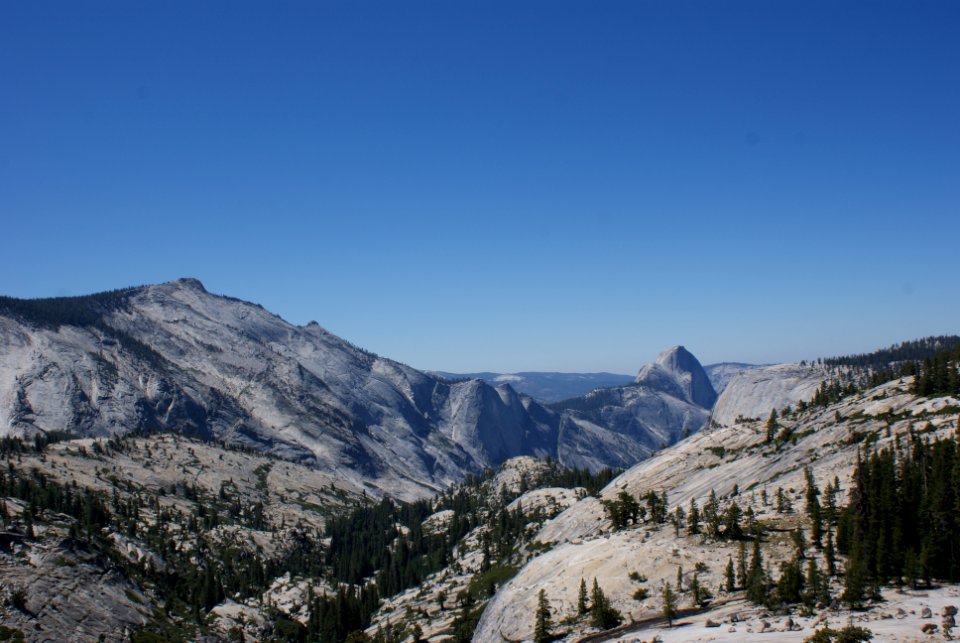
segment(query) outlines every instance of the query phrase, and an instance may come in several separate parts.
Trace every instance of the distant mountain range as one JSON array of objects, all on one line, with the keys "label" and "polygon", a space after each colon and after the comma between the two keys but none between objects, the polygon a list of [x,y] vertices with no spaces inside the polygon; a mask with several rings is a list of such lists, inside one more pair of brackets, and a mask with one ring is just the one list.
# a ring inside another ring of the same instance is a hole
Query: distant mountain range
[{"label": "distant mountain range", "polygon": [[307,464],[398,497],[423,496],[517,455],[549,456],[566,465],[589,468],[626,467],[704,426],[716,394],[698,361],[681,347],[669,349],[634,381],[574,400],[562,407],[548,408],[503,381],[492,386],[481,380],[449,381],[363,350],[313,324],[294,326],[255,304],[209,293],[195,278],[80,297],[28,300],[0,297],[0,435],[61,431],[90,436],[153,430],[175,431],[256,449]]},{"label": "distant mountain range", "polygon": [[[519,393],[530,396],[540,402],[548,404],[583,396],[596,389],[624,386],[636,381],[636,376],[604,372],[594,373],[576,373],[528,371],[512,373],[482,372],[468,373],[456,373],[441,371],[429,371],[435,375],[453,381],[468,379],[480,379],[494,386],[507,383]],[[734,362],[726,362],[702,366],[717,395],[721,393],[733,376],[745,370],[756,368],[756,365]]]},{"label": "distant mountain range", "polygon": [[593,373],[529,372],[505,373],[481,372],[460,374],[440,371],[431,371],[435,375],[449,380],[480,379],[494,386],[507,383],[519,393],[530,396],[541,402],[550,403],[584,395],[597,388],[617,387],[631,383],[635,380],[635,376],[603,372]]},{"label": "distant mountain range", "polygon": [[[946,553],[956,550],[956,521],[929,518],[952,515],[957,425],[956,354],[940,355],[956,338],[925,338],[872,353],[797,364],[717,364],[704,368],[684,346],[669,347],[634,376],[533,373],[465,379],[422,372],[363,350],[313,324],[294,326],[254,304],[208,293],[195,279],[79,297],[31,300],[0,297],[0,436],[48,434],[46,440],[3,440],[0,622],[11,640],[117,641],[136,640],[361,640],[398,639],[412,631],[424,639],[530,640],[542,600],[565,628],[546,637],[567,640],[646,638],[677,632],[683,638],[723,623],[732,641],[751,632],[799,638],[829,619],[855,618],[899,641],[932,624],[914,594],[884,587],[884,601],[871,608],[847,597],[847,580],[816,581],[833,561],[854,570],[858,547],[842,548],[839,535],[848,516],[870,525],[864,498],[881,498],[884,484],[921,529],[936,530]],[[648,590],[672,585],[687,595],[708,588],[717,600],[685,610],[686,627],[663,627],[661,598]],[[804,594],[778,595],[802,576],[801,561],[824,595],[771,631],[769,597],[801,604]],[[748,537],[771,573],[756,574],[758,596],[736,585],[733,568]],[[889,368],[906,360],[931,360],[919,381],[943,372],[952,394],[919,395],[910,375]],[[541,403],[513,387],[593,386],[608,376],[621,379],[565,399]],[[592,580],[607,606],[606,633],[579,609],[579,587]],[[948,576],[921,594],[924,602],[946,605],[957,596]],[[897,530],[901,513],[881,511],[873,542],[880,553],[883,529]],[[870,476],[857,473],[867,457],[871,472],[913,467],[909,476]],[[914,543],[898,554],[906,559],[933,538],[904,532]],[[420,498],[434,498],[413,504],[370,502],[371,497]],[[910,481],[931,478],[926,497],[914,497]],[[904,444],[920,456],[893,464]],[[812,498],[822,497],[821,511],[801,509]],[[768,539],[745,535],[754,523]],[[774,436],[766,419],[778,409]],[[822,552],[816,547],[815,532],[826,538]],[[462,480],[455,492],[432,494]]]}]

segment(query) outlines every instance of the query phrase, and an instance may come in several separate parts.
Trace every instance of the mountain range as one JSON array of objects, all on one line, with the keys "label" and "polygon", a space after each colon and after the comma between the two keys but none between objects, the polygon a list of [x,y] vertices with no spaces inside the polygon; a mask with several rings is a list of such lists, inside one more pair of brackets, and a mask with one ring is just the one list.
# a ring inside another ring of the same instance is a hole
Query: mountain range
[{"label": "mountain range", "polygon": [[533,398],[542,403],[549,404],[584,395],[597,388],[606,388],[626,385],[635,381],[635,376],[603,372],[597,373],[575,373],[530,371],[511,373],[483,372],[467,373],[455,373],[443,371],[431,371],[431,373],[448,380],[479,379],[493,386],[508,384],[519,393]]},{"label": "mountain range", "polygon": [[255,304],[209,293],[196,278],[78,297],[26,300],[0,297],[0,435],[66,432],[86,437],[155,430],[174,431],[262,451],[309,465],[400,498],[422,497],[520,454],[554,458],[565,466],[592,469],[626,467],[704,426],[717,396],[703,367],[683,346],[666,350],[630,383],[603,389],[549,407],[517,392],[509,382],[493,386],[479,379],[451,381],[365,351],[312,323],[302,326],[291,324]]},{"label": "mountain range", "polygon": [[[931,338],[866,355],[763,366],[727,362],[706,368],[682,345],[668,348],[630,380],[545,404],[503,382],[442,378],[364,351],[315,324],[292,325],[254,304],[209,293],[194,279],[80,297],[27,300],[0,297],[0,435],[35,438],[0,440],[5,465],[0,473],[0,638],[35,641],[183,641],[194,640],[373,641],[608,640],[790,640],[827,633],[825,619],[867,625],[880,641],[931,640],[932,612],[941,612],[945,634],[955,625],[958,565],[933,565],[913,552],[935,535],[943,541],[943,557],[956,549],[955,495],[960,427],[957,338]],[[898,532],[912,539],[909,552],[882,548],[881,531],[897,527],[896,510],[880,514],[872,536],[856,537],[866,513],[862,462],[877,472],[884,458],[916,471],[888,479],[905,494],[913,474],[937,480],[924,500],[899,496],[922,532]],[[905,559],[890,569],[903,586],[895,591],[874,575],[868,597],[855,594],[860,542]],[[668,588],[683,602],[681,627],[669,627]],[[536,636],[543,605],[554,616],[547,636]]]},{"label": "mountain range", "polygon": [[[480,379],[493,386],[507,383],[520,394],[529,396],[542,403],[550,404],[585,395],[598,388],[611,388],[627,385],[636,381],[636,376],[604,372],[594,373],[577,373],[529,371],[510,373],[487,372],[457,373],[442,371],[430,371],[430,373],[448,380]],[[715,391],[719,395],[733,376],[745,370],[757,368],[757,365],[735,362],[714,363],[702,366]]]}]

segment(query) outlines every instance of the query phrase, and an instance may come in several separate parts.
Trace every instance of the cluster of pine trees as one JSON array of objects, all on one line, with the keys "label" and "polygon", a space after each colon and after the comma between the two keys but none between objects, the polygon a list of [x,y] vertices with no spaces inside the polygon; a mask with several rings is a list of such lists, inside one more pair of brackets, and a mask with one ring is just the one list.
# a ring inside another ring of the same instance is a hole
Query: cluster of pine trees
[{"label": "cluster of pine trees", "polygon": [[[728,560],[725,590],[743,589],[752,602],[770,606],[797,604],[830,604],[829,578],[841,575],[836,553],[848,556],[843,572],[843,591],[839,598],[850,607],[860,607],[869,599],[878,597],[880,586],[890,584],[931,585],[935,580],[960,583],[960,446],[960,422],[954,438],[930,440],[912,431],[907,441],[896,440],[895,445],[858,458],[848,505],[840,510],[835,503],[840,483],[835,479],[822,492],[808,469],[805,509],[809,531],[798,530],[792,533],[796,554],[782,563],[776,581],[764,566],[762,551],[762,530],[752,536],[753,554],[748,566],[742,542],[738,562]],[[809,546],[820,552],[824,567],[818,566],[817,557],[807,554]]]},{"label": "cluster of pine trees", "polygon": [[[542,522],[545,517],[538,512],[525,512],[521,506],[509,511],[506,506],[523,493],[537,487],[584,487],[588,493],[595,492],[607,484],[616,474],[608,469],[593,473],[587,470],[563,468],[554,461],[548,461],[545,470],[531,475],[522,475],[518,489],[491,493],[487,486],[494,472],[470,477],[463,483],[430,500],[406,503],[389,500],[364,503],[328,520],[324,534],[330,541],[325,560],[329,578],[343,588],[336,598],[314,598],[316,618],[311,617],[320,642],[343,640],[352,631],[367,627],[381,597],[391,596],[420,584],[426,577],[448,565],[452,559],[454,549],[463,537],[479,526],[486,526],[481,538],[482,558],[480,574],[471,591],[455,598],[462,613],[454,624],[455,640],[469,640],[479,616],[479,608],[497,585],[484,579],[499,578],[509,567],[510,559],[529,524]],[[441,530],[427,532],[421,525],[430,514],[449,509],[452,513]]]},{"label": "cluster of pine trees", "polygon": [[905,369],[905,374],[917,375],[912,390],[915,394],[929,397],[941,395],[949,395],[960,398],[960,347],[940,352],[931,358],[926,359],[922,362],[914,362]]},{"label": "cluster of pine trees", "polygon": [[952,582],[960,582],[960,450],[955,439],[929,441],[913,433],[906,443],[878,451],[859,461],[854,475],[855,485],[850,503],[843,512],[837,532],[837,547],[848,556],[844,595],[846,601],[854,605],[877,593],[879,585],[889,583],[929,584],[935,579]]},{"label": "cluster of pine trees", "polygon": [[[78,486],[76,482],[61,483],[34,469],[26,471],[14,465],[19,456],[30,451],[42,453],[46,446],[59,436],[26,442],[17,438],[6,439],[1,445],[7,457],[7,467],[0,472],[0,511],[4,528],[13,528],[4,498],[15,498],[26,504],[18,522],[25,530],[27,538],[35,538],[34,528],[53,513],[72,517],[68,535],[76,542],[100,552],[142,586],[153,588],[164,610],[135,640],[185,641],[182,625],[190,622],[202,632],[208,611],[228,596],[242,599],[261,594],[274,578],[287,572],[326,574],[321,533],[310,534],[294,529],[287,547],[275,558],[251,551],[247,544],[225,532],[214,539],[208,531],[219,524],[237,524],[256,529],[275,529],[264,517],[262,503],[239,500],[226,485],[217,496],[206,496],[196,487],[186,483],[160,492],[182,496],[194,504],[189,514],[162,504],[156,495],[145,496],[126,484],[124,496],[118,493],[119,480],[108,476],[115,486],[111,496]],[[120,554],[105,535],[111,532],[135,539],[157,555],[163,566],[155,565],[151,556],[138,563]],[[97,458],[127,447],[123,437],[93,443]],[[280,640],[304,641],[306,629],[294,622],[287,622]],[[145,513],[153,514],[153,520],[145,521]],[[277,623],[284,620],[278,613]]]},{"label": "cluster of pine trees", "polygon": [[816,406],[827,406],[851,394],[903,377],[916,376],[912,389],[913,394],[925,396],[936,396],[945,395],[960,396],[960,336],[937,336],[906,342],[872,353],[824,359],[820,360],[824,365],[847,369],[847,374],[822,385],[809,405]]},{"label": "cluster of pine trees", "polygon": [[44,327],[56,329],[64,325],[83,327],[98,326],[103,323],[103,317],[111,312],[124,309],[136,288],[125,288],[77,297],[63,297],[28,299],[0,296],[0,313]]},{"label": "cluster of pine trees", "polygon": [[884,369],[895,363],[916,362],[932,358],[938,353],[960,347],[960,336],[952,335],[948,336],[933,336],[905,342],[869,353],[820,359],[821,363],[827,366],[848,366],[873,369]]},{"label": "cluster of pine trees", "polygon": [[0,296],[0,313],[43,328],[58,329],[62,326],[72,326],[86,328],[95,328],[105,336],[119,343],[122,347],[152,366],[161,366],[164,362],[163,358],[153,349],[122,330],[112,327],[105,321],[105,317],[112,312],[125,309],[130,297],[137,289],[132,287],[83,296],[34,299],[22,299]]}]

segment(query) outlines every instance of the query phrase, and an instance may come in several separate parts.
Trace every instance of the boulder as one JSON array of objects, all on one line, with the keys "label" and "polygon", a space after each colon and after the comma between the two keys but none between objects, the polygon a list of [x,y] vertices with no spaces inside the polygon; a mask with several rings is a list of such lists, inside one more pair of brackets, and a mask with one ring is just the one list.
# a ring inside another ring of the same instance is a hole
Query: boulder
[{"label": "boulder", "polygon": [[945,605],[942,610],[942,615],[946,617],[947,616],[956,616],[958,612],[958,608],[953,605]]},{"label": "boulder", "polygon": [[936,632],[938,628],[937,624],[931,623],[927,623],[922,625],[920,629],[922,633],[930,635]]},{"label": "boulder", "polygon": [[931,608],[927,607],[924,607],[921,612],[921,618],[924,619],[932,618],[932,612]]},{"label": "boulder", "polygon": [[720,627],[720,623],[715,621],[711,619],[707,619],[705,623],[705,627],[710,628],[716,628]]}]

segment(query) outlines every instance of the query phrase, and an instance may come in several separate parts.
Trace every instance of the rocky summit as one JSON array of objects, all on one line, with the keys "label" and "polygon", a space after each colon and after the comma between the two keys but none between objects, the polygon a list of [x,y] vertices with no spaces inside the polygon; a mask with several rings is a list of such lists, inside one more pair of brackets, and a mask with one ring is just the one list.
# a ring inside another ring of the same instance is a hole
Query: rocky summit
[{"label": "rocky summit", "polygon": [[269,453],[309,465],[400,498],[422,497],[515,456],[552,457],[567,466],[585,468],[626,467],[703,426],[715,395],[696,358],[682,348],[670,349],[642,372],[635,385],[605,390],[551,409],[515,391],[508,383],[492,386],[480,380],[448,381],[364,350],[326,331],[319,324],[293,325],[255,304],[209,293],[197,279],[183,280],[80,297],[31,300],[0,299],[0,434],[25,436],[62,431],[89,437],[148,431],[174,431]]}]

